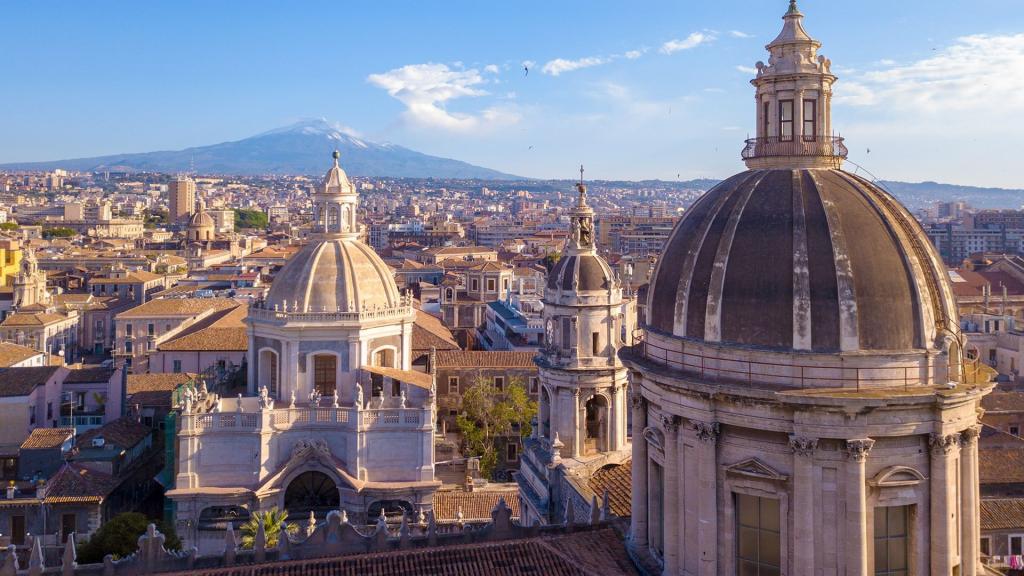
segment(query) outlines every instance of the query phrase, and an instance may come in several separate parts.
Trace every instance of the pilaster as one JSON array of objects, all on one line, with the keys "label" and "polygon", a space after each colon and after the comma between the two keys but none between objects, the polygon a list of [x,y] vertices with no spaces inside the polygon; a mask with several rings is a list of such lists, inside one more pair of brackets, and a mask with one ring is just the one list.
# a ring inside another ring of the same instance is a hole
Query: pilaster
[{"label": "pilaster", "polygon": [[632,476],[631,509],[631,538],[634,550],[638,552],[646,550],[647,546],[647,505],[648,499],[647,488],[648,445],[642,431],[647,427],[647,415],[646,402],[640,393],[634,393],[631,398],[633,435],[631,472]]},{"label": "pilaster", "polygon": [[662,426],[665,440],[664,453],[664,459],[665,465],[663,475],[664,493],[663,497],[664,507],[663,515],[664,521],[664,575],[673,576],[681,573],[681,563],[679,542],[680,514],[680,490],[679,479],[683,472],[679,464],[679,448],[678,433],[681,420],[680,416],[662,416]]},{"label": "pilaster", "polygon": [[695,436],[699,442],[697,467],[698,513],[697,523],[699,562],[698,575],[703,576],[717,576],[718,540],[717,515],[718,511],[717,476],[717,442],[720,431],[719,422],[704,422],[694,421]]},{"label": "pilaster", "polygon": [[865,438],[846,440],[847,461],[846,468],[847,473],[846,500],[846,524],[847,544],[846,552],[847,576],[868,576],[868,562],[866,482],[866,461],[869,453],[874,444],[874,440]]},{"label": "pilaster", "polygon": [[930,554],[932,574],[952,574],[953,567],[956,563],[956,522],[958,522],[955,499],[957,479],[954,472],[960,436],[956,434],[946,434],[934,433],[928,438],[931,449],[931,544]]},{"label": "pilaster", "polygon": [[980,432],[980,426],[971,426],[960,433],[961,483],[962,504],[961,547],[961,575],[966,576],[977,576],[980,559],[979,549],[980,533],[979,510],[980,500],[978,468],[978,439]]},{"label": "pilaster", "polygon": [[792,564],[794,576],[814,576],[815,558],[814,535],[814,470],[813,461],[818,439],[791,435],[789,444],[794,453],[793,478],[793,557]]}]

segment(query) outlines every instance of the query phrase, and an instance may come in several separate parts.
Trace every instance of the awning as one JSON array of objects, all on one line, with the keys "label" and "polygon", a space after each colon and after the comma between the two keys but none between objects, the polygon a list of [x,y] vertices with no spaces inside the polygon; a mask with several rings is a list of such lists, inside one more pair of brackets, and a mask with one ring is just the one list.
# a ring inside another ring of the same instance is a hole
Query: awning
[{"label": "awning", "polygon": [[388,377],[395,380],[420,387],[428,390],[432,388],[433,379],[431,375],[422,372],[402,370],[393,368],[373,366],[362,366],[361,369],[370,373]]}]

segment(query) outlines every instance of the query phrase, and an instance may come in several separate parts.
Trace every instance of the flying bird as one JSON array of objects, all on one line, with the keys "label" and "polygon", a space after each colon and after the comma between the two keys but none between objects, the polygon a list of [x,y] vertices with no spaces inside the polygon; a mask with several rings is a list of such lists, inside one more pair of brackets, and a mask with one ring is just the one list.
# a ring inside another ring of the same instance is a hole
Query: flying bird
[{"label": "flying bird", "polygon": [[870,154],[871,151],[870,148],[867,148],[866,150],[867,154]]},{"label": "flying bird", "polygon": [[527,77],[529,73],[529,67],[525,65],[524,66],[524,77]]}]

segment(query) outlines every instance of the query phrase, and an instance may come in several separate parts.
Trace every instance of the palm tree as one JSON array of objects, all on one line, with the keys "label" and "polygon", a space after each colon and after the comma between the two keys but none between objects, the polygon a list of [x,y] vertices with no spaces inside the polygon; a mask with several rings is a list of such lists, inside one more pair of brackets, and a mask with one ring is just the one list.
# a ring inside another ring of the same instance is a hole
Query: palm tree
[{"label": "palm tree", "polygon": [[290,524],[286,522],[288,515],[287,511],[274,507],[266,511],[258,511],[253,513],[250,519],[241,526],[241,548],[250,549],[254,547],[260,521],[263,522],[266,539],[266,548],[271,549],[277,546],[282,529],[286,530],[289,535],[298,532],[298,527],[295,523]]}]

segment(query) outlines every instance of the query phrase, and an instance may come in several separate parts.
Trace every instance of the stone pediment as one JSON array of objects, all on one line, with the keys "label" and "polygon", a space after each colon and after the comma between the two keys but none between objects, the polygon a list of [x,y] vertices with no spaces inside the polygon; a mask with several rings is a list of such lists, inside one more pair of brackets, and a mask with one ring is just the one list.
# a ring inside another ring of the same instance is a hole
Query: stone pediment
[{"label": "stone pediment", "polygon": [[751,458],[739,462],[725,468],[728,474],[778,482],[784,482],[788,480],[788,476],[782,474],[755,458]]},{"label": "stone pediment", "polygon": [[335,479],[341,485],[347,485],[354,490],[359,491],[363,487],[364,483],[353,477],[347,472],[345,464],[335,457],[326,441],[321,439],[307,440],[303,439],[296,442],[291,451],[291,455],[288,460],[273,473],[263,480],[255,491],[258,497],[279,490],[285,489],[287,482],[299,473],[310,470],[316,470],[324,472]]},{"label": "stone pediment", "polygon": [[888,467],[882,470],[869,481],[870,485],[878,487],[893,487],[914,486],[928,479],[914,468],[898,465]]}]

